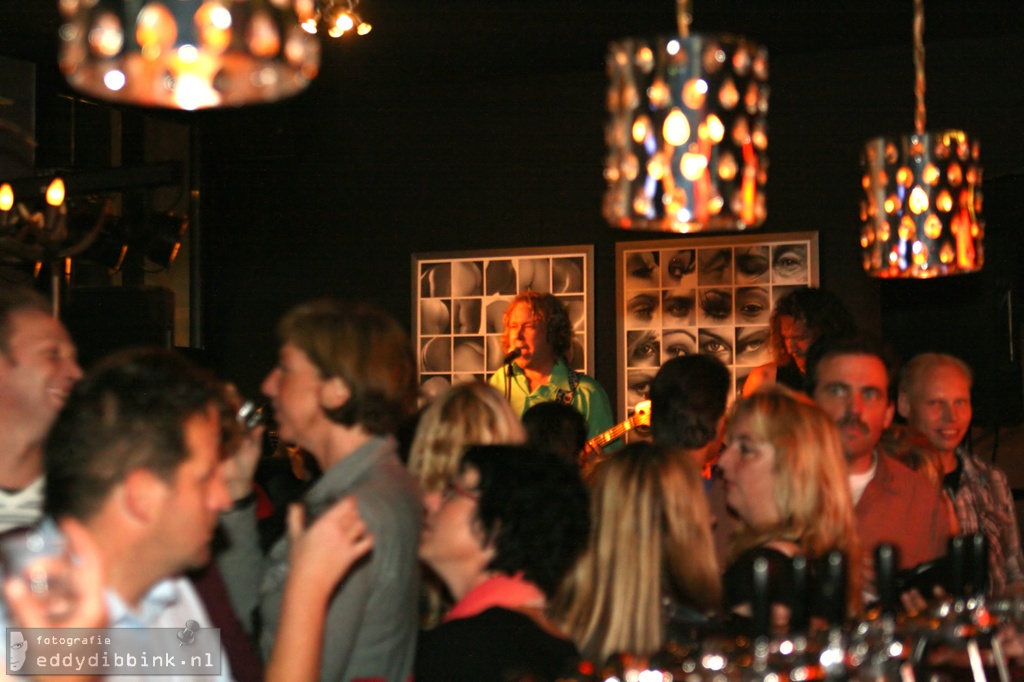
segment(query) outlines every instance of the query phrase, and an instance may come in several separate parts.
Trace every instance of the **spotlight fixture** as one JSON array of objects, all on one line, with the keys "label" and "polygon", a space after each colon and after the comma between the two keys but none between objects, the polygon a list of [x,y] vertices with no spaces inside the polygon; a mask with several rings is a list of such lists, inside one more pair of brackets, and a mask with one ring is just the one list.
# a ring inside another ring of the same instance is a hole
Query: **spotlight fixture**
[{"label": "spotlight fixture", "polygon": [[339,38],[345,34],[353,31],[360,36],[368,34],[372,29],[372,25],[364,21],[356,10],[360,0],[316,0],[316,11],[302,22],[302,28],[312,35],[321,30],[325,31],[331,38]]},{"label": "spotlight fixture", "polygon": [[607,186],[602,213],[611,226],[618,228],[679,232],[745,229],[761,225],[766,217],[768,73],[768,50],[742,37],[726,35],[689,35],[691,16],[688,0],[676,0],[679,35],[651,39],[631,38],[612,44],[607,62],[611,84],[608,91],[609,120],[606,130],[608,153],[605,168]]},{"label": "spotlight fixture", "polygon": [[164,268],[169,267],[175,259],[181,246],[181,240],[188,227],[188,219],[173,213],[157,213],[148,218],[142,232],[145,237],[145,254],[150,261]]},{"label": "spotlight fixture", "polygon": [[315,13],[315,0],[152,0],[144,2],[117,0],[58,0],[62,19],[60,67],[70,85],[88,95],[112,102],[188,110],[272,101],[291,96],[305,89],[318,72],[320,60],[319,44],[300,25]]},{"label": "spotlight fixture", "polygon": [[924,52],[923,38],[924,18],[923,0],[914,0],[913,28],[915,79],[915,132],[898,138],[880,137],[867,141],[862,154],[862,184],[865,194],[860,210],[863,267],[869,275],[882,278],[927,278],[980,271],[984,265],[981,172],[978,141],[960,129],[926,132]]}]

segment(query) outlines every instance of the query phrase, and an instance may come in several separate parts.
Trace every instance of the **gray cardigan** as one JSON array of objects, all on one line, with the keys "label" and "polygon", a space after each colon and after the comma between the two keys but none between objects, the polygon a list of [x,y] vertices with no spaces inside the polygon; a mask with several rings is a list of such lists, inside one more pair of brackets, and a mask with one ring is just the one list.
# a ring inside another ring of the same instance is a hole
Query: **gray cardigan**
[{"label": "gray cardigan", "polygon": [[[316,516],[342,497],[355,495],[360,513],[376,540],[371,555],[352,568],[332,600],[328,611],[321,663],[321,680],[337,681],[358,678],[382,678],[396,682],[405,682],[412,672],[418,621],[419,572],[416,558],[423,510],[417,484],[397,458],[395,441],[388,436],[372,440],[327,471],[303,497],[307,510]],[[265,657],[269,656],[278,624],[288,566],[289,543],[286,536],[276,543],[265,558],[259,551],[255,512],[252,508],[225,513],[221,520],[231,546],[217,561],[231,588],[233,603],[243,621],[258,607],[261,626],[259,641]]]}]

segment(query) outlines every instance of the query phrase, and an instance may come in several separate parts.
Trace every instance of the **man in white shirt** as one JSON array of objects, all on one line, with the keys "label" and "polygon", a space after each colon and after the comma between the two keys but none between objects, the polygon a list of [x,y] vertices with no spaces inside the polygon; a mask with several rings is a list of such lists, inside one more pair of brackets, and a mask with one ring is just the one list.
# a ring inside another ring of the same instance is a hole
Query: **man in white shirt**
[{"label": "man in white shirt", "polygon": [[83,374],[76,360],[76,348],[64,326],[52,316],[47,300],[32,290],[20,288],[0,289],[0,532],[36,522],[41,513],[43,488],[42,465],[42,442],[73,386]]}]

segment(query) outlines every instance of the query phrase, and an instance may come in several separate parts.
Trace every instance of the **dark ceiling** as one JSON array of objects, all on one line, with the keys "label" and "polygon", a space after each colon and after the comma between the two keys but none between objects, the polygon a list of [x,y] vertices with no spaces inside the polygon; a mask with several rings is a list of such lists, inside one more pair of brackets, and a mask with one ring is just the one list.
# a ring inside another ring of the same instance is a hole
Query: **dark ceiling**
[{"label": "dark ceiling", "polygon": [[[386,44],[393,59],[387,60],[398,70],[419,68],[436,58],[461,65],[468,71],[552,71],[602,68],[604,49],[609,41],[625,36],[671,33],[675,31],[675,5],[669,0],[557,0],[538,2],[521,0],[365,0],[359,9],[376,30],[364,39]],[[911,0],[709,0],[693,3],[693,31],[739,33],[767,45],[772,54],[807,53],[888,45],[911,45],[912,5]],[[960,38],[989,37],[1024,33],[1024,4],[1018,0],[929,0],[926,4],[925,44]],[[55,73],[56,33],[59,23],[55,0],[0,0],[0,54],[38,63],[41,77]]]}]

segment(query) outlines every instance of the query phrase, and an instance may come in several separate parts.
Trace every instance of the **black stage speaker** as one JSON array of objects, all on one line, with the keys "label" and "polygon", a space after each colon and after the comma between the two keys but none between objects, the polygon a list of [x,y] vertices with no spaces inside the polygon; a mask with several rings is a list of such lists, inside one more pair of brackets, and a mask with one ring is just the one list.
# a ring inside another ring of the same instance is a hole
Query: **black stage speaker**
[{"label": "black stage speaker", "polygon": [[100,358],[116,350],[128,347],[143,346],[174,347],[174,292],[164,287],[112,287],[86,287],[72,289],[62,312],[62,318],[78,347],[80,364],[86,369]]},{"label": "black stage speaker", "polygon": [[945,352],[961,358],[973,368],[975,376],[972,398],[975,424],[994,427],[1021,422],[1024,417],[1024,388],[1022,384],[1021,351],[1021,272],[1017,234],[1024,217],[1021,198],[1024,194],[1024,176],[1008,176],[985,184],[986,214],[985,265],[980,273],[927,280],[885,280],[881,287],[882,335],[904,361],[921,352]]}]

